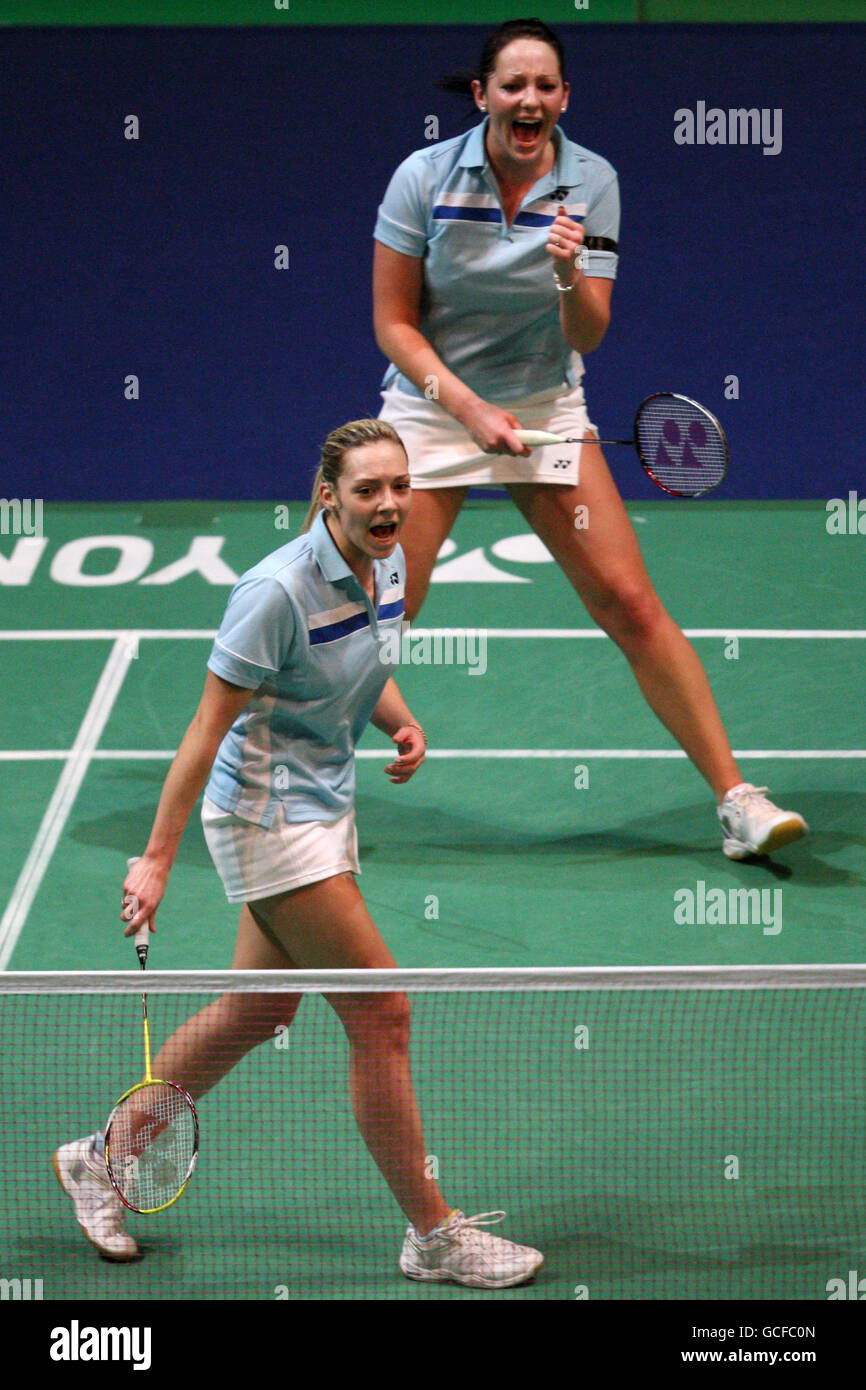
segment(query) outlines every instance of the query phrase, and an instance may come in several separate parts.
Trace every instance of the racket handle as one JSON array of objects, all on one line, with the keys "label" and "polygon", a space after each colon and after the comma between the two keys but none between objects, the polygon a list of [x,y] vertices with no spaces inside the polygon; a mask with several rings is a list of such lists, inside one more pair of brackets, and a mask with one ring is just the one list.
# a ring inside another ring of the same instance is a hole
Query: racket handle
[{"label": "racket handle", "polygon": [[531,447],[535,447],[543,445],[558,445],[576,443],[592,443],[600,445],[623,445],[634,446],[634,439],[625,440],[621,439],[602,439],[590,434],[579,437],[565,437],[545,431],[518,428],[513,431],[521,442]]},{"label": "racket handle", "polygon": [[519,428],[514,430],[515,435],[522,443],[531,447],[553,444],[561,444],[575,441],[568,440],[561,436],[545,431]]},{"label": "racket handle", "polygon": [[[147,918],[135,934],[134,941],[140,964],[144,968],[149,945],[150,931],[150,922]],[[127,868],[129,869],[139,860],[140,856],[134,856],[127,859]]]}]

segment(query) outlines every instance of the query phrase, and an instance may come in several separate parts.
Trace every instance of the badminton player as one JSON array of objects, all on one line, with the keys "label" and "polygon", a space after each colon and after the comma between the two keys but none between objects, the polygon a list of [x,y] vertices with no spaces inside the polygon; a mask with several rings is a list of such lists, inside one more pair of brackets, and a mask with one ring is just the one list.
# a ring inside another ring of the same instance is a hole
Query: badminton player
[{"label": "badminton player", "polygon": [[[394,784],[406,783],[424,762],[426,738],[398,691],[385,656],[400,645],[380,640],[402,627],[405,565],[398,538],[408,512],[411,488],[405,451],[392,425],[364,419],[334,430],[324,445],[305,534],[272,553],[241,577],[233,590],[210,657],[203,697],[167,775],[147,847],[123,883],[127,936],[156,913],[187,821],[203,789],[203,830],[229,900],[242,906],[233,966],[239,969],[389,968],[395,964],[356,886],[358,863],[354,808],[354,747],[369,720],[393,739],[398,753],[384,770]],[[363,1138],[409,1222],[399,1266],[408,1277],[494,1288],[523,1283],[541,1267],[542,1255],[481,1229],[504,1216],[500,1211],[469,1217],[447,1205],[436,1183],[425,1175],[426,1150],[410,1072],[408,1000],[402,993],[329,996],[349,1038],[351,1103]],[[250,1050],[292,1019],[301,996],[236,994],[229,992],[184,1023],[169,1039],[153,1063],[154,1074],[178,1081],[197,1101]],[[133,1260],[139,1248],[124,1227],[125,1208],[107,1183],[102,1134],[65,1144],[55,1155],[55,1169],[87,1237],[111,1260]]]},{"label": "badminton player", "polygon": [[[423,603],[438,550],[449,533],[470,485],[503,485],[560,566],[594,620],[622,649],[648,703],[709,783],[717,801],[725,854],[735,859],[776,849],[807,832],[801,815],[781,810],[741,777],[699,656],[661,604],[644,566],[634,532],[598,443],[532,452],[515,436],[515,428],[542,429],[565,436],[598,435],[588,417],[583,388],[583,357],[599,346],[609,325],[619,232],[619,199],[616,172],[605,159],[568,139],[558,124],[570,101],[560,40],[538,20],[515,20],[498,27],[485,42],[476,78],[447,79],[442,86],[470,94],[483,120],[462,136],[417,150],[398,167],[385,193],[375,228],[374,319],[378,344],[391,363],[384,377],[381,417],[395,425],[408,450],[414,491],[413,508],[402,539],[407,559],[407,613],[413,618]],[[577,508],[586,508],[588,527],[576,529]]]}]

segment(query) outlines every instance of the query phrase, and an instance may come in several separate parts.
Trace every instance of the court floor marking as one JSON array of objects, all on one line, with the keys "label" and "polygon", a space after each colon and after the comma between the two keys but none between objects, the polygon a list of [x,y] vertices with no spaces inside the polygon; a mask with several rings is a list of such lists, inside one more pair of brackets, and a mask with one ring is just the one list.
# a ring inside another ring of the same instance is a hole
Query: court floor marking
[{"label": "court floor marking", "polygon": [[[493,748],[449,749],[427,748],[426,759],[602,759],[620,760],[639,759],[686,759],[686,753],[680,749],[613,749],[591,748],[559,749],[499,749]],[[733,756],[738,759],[839,760],[850,758],[866,758],[866,749],[733,749]],[[90,761],[109,760],[172,760],[177,750],[119,749],[93,749],[89,755]],[[73,750],[38,750],[0,750],[0,762],[57,761],[73,757]],[[355,749],[356,759],[386,760],[394,757],[394,749]]]},{"label": "court floor marking", "polygon": [[129,667],[136,653],[136,644],[123,632],[114,642],[71,749],[64,756],[64,766],[0,923],[0,971],[6,968],[60,837]]}]

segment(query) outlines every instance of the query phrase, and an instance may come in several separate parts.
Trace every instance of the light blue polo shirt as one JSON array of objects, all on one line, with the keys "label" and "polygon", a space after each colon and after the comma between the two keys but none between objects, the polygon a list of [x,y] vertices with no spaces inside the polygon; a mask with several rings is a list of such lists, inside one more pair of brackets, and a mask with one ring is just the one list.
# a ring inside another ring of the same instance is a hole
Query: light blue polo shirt
[{"label": "light blue polo shirt", "polygon": [[[588,237],[605,238],[616,245],[619,235],[619,196],[616,172],[604,158],[568,140],[558,126],[555,131],[556,157],[552,171],[537,181],[523,201],[511,228],[506,225],[498,184],[488,162],[485,144],[488,119],[465,134],[414,152],[395,171],[378,212],[374,237],[398,252],[425,260],[425,288],[418,327],[448,367],[482,398],[498,403],[575,385],[583,373],[582,359],[564,340],[559,321],[559,293],[553,281],[552,260],[543,248],[561,202],[571,217],[583,224]],[[615,249],[588,250],[585,274],[615,279],[618,260]],[[382,382],[417,396],[424,394],[391,364]]]},{"label": "light blue polo shirt", "polygon": [[288,822],[335,821],[351,808],[355,796],[354,749],[396,664],[387,659],[398,651],[404,607],[405,561],[399,544],[390,558],[374,560],[375,606],[339,552],[320,512],[309,532],[279,548],[242,575],[234,587],[207,665],[211,671],[230,683],[256,692],[220,744],[205,794],[224,810],[267,828],[282,801]]}]

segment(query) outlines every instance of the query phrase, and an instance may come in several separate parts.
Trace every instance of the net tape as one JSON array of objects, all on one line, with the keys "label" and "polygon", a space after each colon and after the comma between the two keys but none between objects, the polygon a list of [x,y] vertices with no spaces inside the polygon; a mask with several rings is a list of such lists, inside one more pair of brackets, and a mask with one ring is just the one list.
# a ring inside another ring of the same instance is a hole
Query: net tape
[{"label": "net tape", "polygon": [[[691,989],[716,990],[866,988],[866,963],[808,964],[787,963],[775,965],[688,965],[682,966],[499,968],[344,970],[277,970],[148,971],[147,994],[236,992],[320,993],[414,991],[423,992],[536,990],[545,991]],[[142,993],[141,972],[117,971],[0,972],[0,994]]]}]

